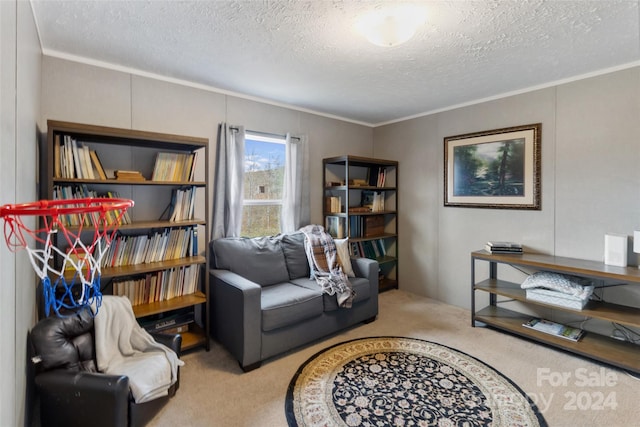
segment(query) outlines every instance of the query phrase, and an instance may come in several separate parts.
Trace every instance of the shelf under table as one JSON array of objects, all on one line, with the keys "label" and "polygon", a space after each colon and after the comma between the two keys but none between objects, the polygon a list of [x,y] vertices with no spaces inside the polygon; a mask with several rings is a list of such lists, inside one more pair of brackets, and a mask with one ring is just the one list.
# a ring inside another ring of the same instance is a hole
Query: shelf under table
[{"label": "shelf under table", "polygon": [[576,342],[541,332],[523,326],[521,325],[533,316],[494,306],[488,306],[475,313],[474,320],[485,323],[489,326],[506,331],[565,350],[624,369],[640,374],[640,346],[625,341],[621,341],[599,334],[587,331],[581,339]]},{"label": "shelf under table", "polygon": [[541,301],[534,301],[527,299],[525,290],[518,285],[514,283],[496,279],[488,279],[475,284],[475,290],[483,291],[519,301],[526,302],[540,306],[548,307],[557,310],[568,312],[587,317],[609,321],[634,327],[638,327],[640,320],[640,309],[633,307],[616,304],[597,301],[589,301],[585,307],[581,310],[574,309],[558,305],[545,303]]},{"label": "shelf under table", "polygon": [[134,305],[133,310],[135,317],[139,318],[161,313],[168,311],[189,307],[205,303],[207,299],[205,294],[199,291],[190,294],[184,295],[166,300],[144,304]]}]

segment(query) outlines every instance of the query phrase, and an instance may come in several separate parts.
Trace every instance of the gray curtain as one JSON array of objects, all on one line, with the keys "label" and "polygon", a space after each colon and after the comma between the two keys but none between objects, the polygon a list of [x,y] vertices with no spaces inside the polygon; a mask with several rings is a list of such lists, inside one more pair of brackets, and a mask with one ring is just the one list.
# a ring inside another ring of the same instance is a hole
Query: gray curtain
[{"label": "gray curtain", "polygon": [[244,184],[244,145],[245,134],[243,126],[229,126],[225,123],[220,123],[218,131],[216,158],[216,165],[213,194],[212,225],[211,239],[215,239],[223,237],[239,237],[241,231]]},{"label": "gray curtain", "polygon": [[286,233],[292,232],[297,230],[303,226],[308,225],[310,221],[310,216],[309,175],[308,142],[306,137],[293,138],[287,132],[286,137],[286,155],[283,194],[283,202],[281,214],[281,232]]}]

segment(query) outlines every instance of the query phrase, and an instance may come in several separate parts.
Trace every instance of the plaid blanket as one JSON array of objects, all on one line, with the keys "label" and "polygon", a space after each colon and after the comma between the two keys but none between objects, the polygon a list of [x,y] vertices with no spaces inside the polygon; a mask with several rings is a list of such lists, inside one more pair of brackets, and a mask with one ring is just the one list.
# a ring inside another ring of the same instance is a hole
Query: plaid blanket
[{"label": "plaid blanket", "polygon": [[350,308],[355,294],[349,281],[343,272],[339,262],[337,252],[333,238],[329,234],[325,232],[323,227],[319,225],[309,225],[299,229],[305,236],[305,251],[310,262],[311,274],[324,292],[330,295],[336,295],[339,307]]}]

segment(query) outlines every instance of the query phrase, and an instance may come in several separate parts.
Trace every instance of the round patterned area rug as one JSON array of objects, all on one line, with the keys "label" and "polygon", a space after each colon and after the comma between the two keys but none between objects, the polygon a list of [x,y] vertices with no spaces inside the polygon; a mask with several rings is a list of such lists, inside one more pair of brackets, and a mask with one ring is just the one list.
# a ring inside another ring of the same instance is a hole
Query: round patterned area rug
[{"label": "round patterned area rug", "polygon": [[475,358],[446,346],[422,340],[397,337],[374,337],[354,340],[335,345],[316,354],[301,366],[291,381],[287,392],[285,408],[289,426],[436,426],[440,427],[457,426],[463,427],[482,426],[546,426],[544,419],[533,402],[518,386],[494,369]]}]

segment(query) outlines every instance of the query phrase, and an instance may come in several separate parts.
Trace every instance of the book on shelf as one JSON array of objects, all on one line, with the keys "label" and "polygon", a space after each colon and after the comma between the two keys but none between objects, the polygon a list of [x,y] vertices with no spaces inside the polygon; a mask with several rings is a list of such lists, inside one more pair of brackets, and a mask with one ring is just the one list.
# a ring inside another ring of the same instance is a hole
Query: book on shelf
[{"label": "book on shelf", "polygon": [[361,193],[361,207],[366,208],[372,212],[379,212],[384,211],[384,195],[380,192],[373,191],[369,190],[363,190]]},{"label": "book on shelf", "polygon": [[570,327],[562,324],[539,318],[533,318],[523,324],[523,326],[534,330],[569,340],[576,342],[584,335],[584,331],[582,329]]},{"label": "book on shelf", "polygon": [[[74,251],[66,250],[66,260],[64,263],[64,271],[76,271],[81,270],[85,275],[90,266],[90,261],[91,260],[87,259],[88,254],[83,248],[79,248]],[[76,266],[83,266],[79,270]]]},{"label": "book on shelf", "polygon": [[499,241],[488,241],[485,245],[485,250],[490,253],[523,253],[523,249],[521,244],[515,242]]},{"label": "book on shelf", "polygon": [[368,182],[369,186],[378,187],[384,187],[386,182],[386,176],[387,172],[386,167],[372,166],[369,170]]},{"label": "book on shelf", "polygon": [[195,264],[191,265],[162,270],[147,274],[138,277],[114,280],[112,283],[112,289],[113,295],[122,296],[126,296],[131,302],[132,306],[169,300],[175,298],[195,293],[198,289],[200,265]]},{"label": "book on shelf", "polygon": [[341,196],[329,196],[325,197],[325,212],[330,213],[338,213],[342,212],[342,200]]},{"label": "book on shelf", "polygon": [[54,161],[54,178],[62,178],[61,174],[60,145],[60,135],[56,134],[54,137],[53,151]]},{"label": "book on shelf", "polygon": [[61,140],[61,135],[55,135],[53,151],[54,159],[54,177],[70,179],[95,179],[100,178],[104,179],[99,173],[101,168],[96,165],[92,155],[92,151],[84,142],[79,142],[74,138],[69,135],[63,135]]},{"label": "book on shelf", "polygon": [[358,187],[367,186],[368,184],[368,180],[359,178],[361,179],[355,178],[357,179],[349,179],[348,183],[350,187],[351,186]]},{"label": "book on shelf", "polygon": [[354,242],[350,242],[349,248],[351,257],[352,256],[364,258],[378,259],[386,256],[387,250],[383,239],[376,239],[374,240],[370,240]]},{"label": "book on shelf", "polygon": [[[52,194],[54,200],[92,198],[120,198],[118,193],[109,191],[105,193],[99,193],[94,190],[89,190],[86,184],[81,184],[72,186],[66,186],[54,185]],[[69,214],[61,215],[59,219],[66,226],[78,226],[80,225],[89,226],[98,221],[99,212],[94,212],[89,215],[75,214]],[[113,211],[107,211],[104,213],[108,225],[112,225],[116,223],[120,225],[133,223],[128,210],[119,216]]]},{"label": "book on shelf", "polygon": [[98,156],[96,151],[94,150],[90,150],[90,155],[93,165],[93,167],[97,175],[100,179],[105,180],[107,179],[106,173]]},{"label": "book on shelf", "polygon": [[90,156],[90,151],[88,147],[82,142],[79,152],[82,159],[81,163],[83,172],[83,177],[86,179],[95,179],[92,162]]},{"label": "book on shelf", "polygon": [[116,267],[152,263],[188,257],[197,255],[197,233],[197,225],[184,228],[175,228],[158,231],[149,234],[131,235],[124,235],[120,232],[114,237],[108,250],[102,258],[101,267]]},{"label": "book on shelf", "polygon": [[336,216],[327,216],[325,219],[325,228],[326,232],[330,234],[334,238],[341,239],[346,237],[346,222],[345,218]]},{"label": "book on shelf", "polygon": [[117,180],[138,180],[143,181],[147,179],[142,175],[141,171],[128,170],[116,170],[115,172],[115,176]]},{"label": "book on shelf", "polygon": [[367,213],[371,212],[371,207],[367,206],[356,206],[352,207],[349,207],[349,212],[352,213]]},{"label": "book on shelf", "polygon": [[193,152],[189,161],[189,168],[188,177],[187,181],[194,181],[195,175],[195,165],[197,161],[198,157],[198,151],[194,151],[196,152]]},{"label": "book on shelf", "polygon": [[485,244],[493,248],[508,248],[521,249],[522,245],[520,243],[504,241],[489,241]]},{"label": "book on shelf", "polygon": [[156,181],[162,181],[185,182],[192,181],[194,172],[196,156],[195,153],[159,152],[157,154],[151,180]]},{"label": "book on shelf", "polygon": [[384,234],[385,220],[384,215],[372,215],[364,217],[364,222],[363,237],[375,237]]},{"label": "book on shelf", "polygon": [[384,166],[383,168],[381,168],[378,174],[377,185],[375,186],[380,187],[384,187],[386,183],[386,178],[387,170]]},{"label": "book on shelf", "polygon": [[190,186],[192,187],[175,189],[172,192],[172,198],[169,210],[169,222],[176,222],[194,219],[196,191],[196,187]]}]

